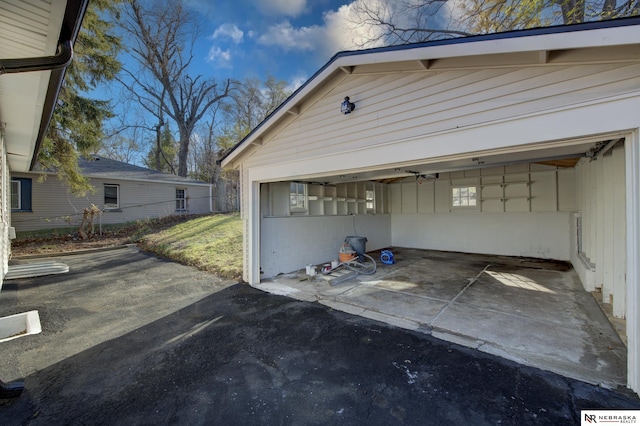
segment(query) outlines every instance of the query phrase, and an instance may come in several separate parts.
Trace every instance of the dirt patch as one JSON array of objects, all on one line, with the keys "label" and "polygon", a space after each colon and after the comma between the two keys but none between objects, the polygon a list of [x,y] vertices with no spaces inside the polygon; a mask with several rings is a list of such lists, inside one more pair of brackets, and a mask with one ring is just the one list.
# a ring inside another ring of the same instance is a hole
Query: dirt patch
[{"label": "dirt patch", "polygon": [[118,246],[137,243],[146,235],[157,232],[182,222],[198,217],[197,215],[181,215],[147,220],[114,226],[104,229],[101,234],[97,233],[90,236],[86,239],[82,239],[77,232],[52,232],[48,235],[30,236],[19,237],[11,242],[12,258],[34,255],[44,255]]},{"label": "dirt patch", "polygon": [[13,258],[25,256],[44,254],[51,254],[71,252],[91,249],[120,246],[131,243],[131,239],[127,237],[100,237],[84,240],[78,239],[71,236],[68,240],[59,238],[46,241],[31,241],[13,245],[11,250]]}]

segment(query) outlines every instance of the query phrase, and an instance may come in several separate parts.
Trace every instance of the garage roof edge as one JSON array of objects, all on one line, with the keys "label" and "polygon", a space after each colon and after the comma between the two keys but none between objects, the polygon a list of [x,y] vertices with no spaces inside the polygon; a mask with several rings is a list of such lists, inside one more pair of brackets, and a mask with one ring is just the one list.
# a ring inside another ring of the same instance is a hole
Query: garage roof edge
[{"label": "garage roof edge", "polygon": [[[314,88],[340,66],[354,65],[354,63],[341,63],[353,58],[372,55],[378,55],[391,52],[403,52],[427,48],[435,48],[443,46],[449,48],[460,45],[466,46],[472,43],[521,39],[527,37],[535,37],[578,32],[599,30],[632,26],[640,26],[640,16],[620,19],[600,21],[569,25],[562,25],[479,35],[400,45],[378,47],[369,49],[341,51],[337,53],[260,123],[246,136],[229,150],[220,161],[223,167],[227,166],[235,159],[254,141],[286,112],[287,107],[294,102],[298,102],[302,99]],[[471,56],[467,53],[459,56]],[[452,53],[449,57],[458,56]]]}]

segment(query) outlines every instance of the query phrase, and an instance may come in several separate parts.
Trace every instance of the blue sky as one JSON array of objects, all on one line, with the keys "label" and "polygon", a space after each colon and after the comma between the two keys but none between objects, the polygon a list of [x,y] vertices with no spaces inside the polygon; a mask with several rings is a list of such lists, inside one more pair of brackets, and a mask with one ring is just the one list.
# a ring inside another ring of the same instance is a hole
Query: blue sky
[{"label": "blue sky", "polygon": [[[264,82],[270,76],[287,83],[287,89],[292,92],[304,83],[339,51],[358,49],[362,43],[376,28],[353,27],[353,0],[183,0],[200,19],[202,25],[194,46],[194,50],[189,72],[192,77],[201,75],[205,78],[214,78],[219,84],[227,79],[242,80],[246,78],[254,78]],[[146,156],[148,141],[155,136],[149,129],[158,121],[143,108],[135,107],[138,100],[118,84],[112,83],[99,86],[91,93],[95,98],[111,100],[115,116],[107,126],[115,132],[114,142],[116,147],[122,137],[137,141],[141,150],[138,154]],[[373,4],[393,5],[395,0],[360,0]],[[131,65],[131,58],[124,52],[120,60],[134,71],[136,64]],[[137,154],[128,161],[140,164],[141,160]],[[147,128],[139,127],[146,122]]]},{"label": "blue sky", "polygon": [[295,89],[312,75],[338,51],[356,49],[364,28],[353,29],[349,16],[351,12],[351,1],[327,0],[237,0],[213,2],[209,0],[189,0],[188,4],[202,16],[206,23],[196,44],[194,64],[202,75],[218,79],[254,77],[264,81],[268,74],[287,82]]}]

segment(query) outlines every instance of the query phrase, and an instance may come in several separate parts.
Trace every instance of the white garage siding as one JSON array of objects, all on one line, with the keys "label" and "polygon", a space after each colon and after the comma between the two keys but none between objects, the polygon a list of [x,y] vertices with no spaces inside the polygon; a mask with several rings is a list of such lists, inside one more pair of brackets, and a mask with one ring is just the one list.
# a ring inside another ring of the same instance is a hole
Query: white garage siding
[{"label": "white garage siding", "polygon": [[[12,225],[19,231],[24,231],[62,227],[78,226],[81,222],[83,209],[90,207],[92,203],[104,211],[99,219],[95,219],[93,223],[111,224],[122,223],[149,218],[154,218],[183,213],[176,210],[176,189],[186,189],[188,198],[188,210],[184,213],[201,214],[210,213],[210,198],[209,185],[192,185],[180,183],[160,183],[111,179],[91,179],[91,183],[96,189],[95,193],[80,197],[76,197],[68,192],[63,182],[53,176],[49,176],[44,182],[37,183],[38,174],[17,174],[13,177],[32,177],[32,212],[12,212]],[[119,208],[110,210],[105,208],[104,184],[119,185]]]},{"label": "white garage siding", "polygon": [[[335,77],[340,81],[319,99],[310,99],[303,104],[300,115],[290,117],[291,125],[282,125],[262,138],[264,145],[248,158],[245,164],[249,168],[297,161],[301,158],[316,158],[332,154],[361,152],[366,157],[366,151],[382,144],[488,123],[494,121],[526,116],[539,112],[562,108],[597,99],[609,98],[640,88],[640,63],[575,65],[496,69],[474,69],[413,72],[397,74],[347,75]],[[356,105],[356,111],[346,119],[340,115],[339,106],[344,96],[349,96]],[[472,150],[471,141],[459,140],[467,150]],[[308,171],[297,169],[298,174]]]},{"label": "white garage siding", "polygon": [[390,214],[374,215],[334,216],[311,217],[306,216],[283,218],[263,218],[261,222],[261,266],[264,278],[272,277],[280,273],[285,273],[301,269],[307,264],[322,264],[338,258],[339,248],[347,236],[354,235],[354,221],[358,236],[366,236],[367,240],[366,246],[367,250],[374,250],[390,246],[391,238]]},{"label": "white garage siding", "polygon": [[8,270],[8,263],[10,255],[10,249],[9,228],[11,219],[9,206],[10,206],[9,196],[10,196],[9,172],[6,157],[6,148],[4,139],[4,135],[0,132],[0,291],[5,276]]},{"label": "white garage siding", "polygon": [[[574,170],[570,168],[566,169],[532,163],[440,174],[437,179],[391,185],[391,223],[392,245],[401,247],[544,258],[562,260],[570,260],[570,237],[571,213],[575,207]],[[477,205],[473,207],[452,207],[451,188],[458,185],[468,185],[477,187]]]},{"label": "white garage siding", "polygon": [[598,288],[602,289],[603,302],[612,304],[614,317],[626,318],[626,221],[625,146],[620,141],[616,146],[594,160],[588,159],[581,160],[576,167],[578,204],[579,213],[574,218],[572,228],[574,249],[572,253],[572,261],[586,290],[592,291]]},{"label": "white garage siding", "polygon": [[[322,264],[338,258],[338,251],[347,236],[363,236],[367,238],[366,247],[369,251],[391,246],[391,227],[388,203],[388,186],[371,182],[353,182],[327,186],[311,184],[307,185],[307,210],[302,213],[291,212],[289,201],[289,181],[261,185],[260,264],[263,279],[301,269],[307,264]],[[375,194],[375,204],[367,213],[366,198],[367,189]]]}]

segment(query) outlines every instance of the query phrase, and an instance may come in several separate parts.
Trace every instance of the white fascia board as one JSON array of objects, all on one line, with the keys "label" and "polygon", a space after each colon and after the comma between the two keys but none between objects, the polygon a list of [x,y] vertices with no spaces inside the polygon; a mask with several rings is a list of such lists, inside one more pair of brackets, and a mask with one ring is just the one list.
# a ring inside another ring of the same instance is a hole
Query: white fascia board
[{"label": "white fascia board", "polygon": [[456,43],[392,50],[381,52],[373,52],[340,57],[332,64],[333,69],[343,67],[403,61],[454,58],[484,55],[557,50],[628,45],[640,43],[638,36],[640,27],[636,25],[629,26],[535,35],[489,39],[469,40]]}]

